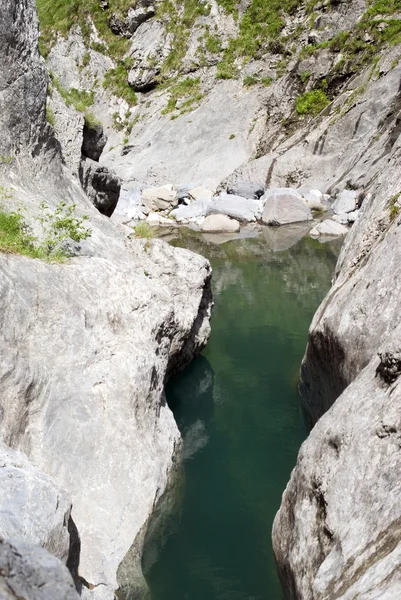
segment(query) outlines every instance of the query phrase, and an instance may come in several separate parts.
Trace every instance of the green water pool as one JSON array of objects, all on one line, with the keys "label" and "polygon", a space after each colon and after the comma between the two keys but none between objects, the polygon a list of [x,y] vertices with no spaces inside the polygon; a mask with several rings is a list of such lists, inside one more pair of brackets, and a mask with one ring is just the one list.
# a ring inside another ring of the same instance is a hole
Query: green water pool
[{"label": "green water pool", "polygon": [[213,265],[213,289],[215,305],[212,318],[212,333],[209,344],[201,356],[167,385],[167,396],[184,439],[184,463],[181,496],[168,528],[146,544],[143,565],[152,600],[284,600],[276,573],[271,543],[272,522],[301,444],[307,433],[301,412],[297,389],[298,372],[306,343],[308,328],[315,310],[329,288],[339,248],[338,242],[322,244],[305,237],[290,247],[284,233],[275,232],[273,242],[270,235],[216,244],[208,238],[181,234],[173,243],[197,251],[208,257]]}]

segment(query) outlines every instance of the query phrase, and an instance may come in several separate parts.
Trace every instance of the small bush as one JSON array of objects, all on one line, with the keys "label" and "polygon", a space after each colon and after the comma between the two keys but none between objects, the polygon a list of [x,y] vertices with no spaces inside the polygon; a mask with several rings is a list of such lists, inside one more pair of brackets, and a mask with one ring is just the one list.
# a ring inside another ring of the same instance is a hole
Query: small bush
[{"label": "small bush", "polygon": [[329,98],[326,95],[323,90],[317,89],[305,93],[299,97],[296,101],[296,110],[299,115],[303,115],[310,114],[315,116],[321,112],[330,102]]},{"label": "small bush", "polygon": [[154,236],[154,232],[149,224],[145,222],[141,222],[134,226],[133,229],[134,233],[136,237],[148,240],[152,239]]},{"label": "small bush", "polygon": [[43,228],[44,237],[39,246],[46,257],[63,258],[71,255],[71,252],[67,245],[67,241],[71,240],[77,243],[87,239],[91,236],[91,230],[84,226],[84,222],[88,219],[88,215],[84,215],[80,218],[75,215],[76,204],[67,205],[65,201],[61,201],[53,212],[47,203],[43,202],[40,207],[42,213],[36,218]]},{"label": "small bush", "polygon": [[46,108],[46,118],[48,123],[54,128],[56,124],[55,116],[54,112],[49,105]]},{"label": "small bush", "polygon": [[400,212],[401,208],[398,202],[399,199],[401,194],[399,193],[390,198],[388,202],[389,209],[390,215],[390,221],[394,221]]},{"label": "small bush", "polygon": [[113,94],[123,99],[131,106],[137,105],[137,98],[135,92],[128,82],[128,74],[127,69],[124,63],[120,62],[117,67],[106,72],[103,83],[104,88],[109,90]]},{"label": "small bush", "polygon": [[[88,218],[85,214],[81,219],[75,216],[76,204],[68,205],[64,202],[60,202],[54,213],[45,202],[41,204],[41,214],[35,219],[41,224],[44,236],[41,240],[34,236],[23,215],[22,210],[11,212],[0,210],[0,252],[19,254],[48,261],[56,261],[60,262],[73,254],[66,243],[70,240],[78,243],[83,240],[88,239],[91,235],[91,230],[84,226],[84,221]],[[10,197],[9,191],[2,187],[0,191],[2,199]]]}]

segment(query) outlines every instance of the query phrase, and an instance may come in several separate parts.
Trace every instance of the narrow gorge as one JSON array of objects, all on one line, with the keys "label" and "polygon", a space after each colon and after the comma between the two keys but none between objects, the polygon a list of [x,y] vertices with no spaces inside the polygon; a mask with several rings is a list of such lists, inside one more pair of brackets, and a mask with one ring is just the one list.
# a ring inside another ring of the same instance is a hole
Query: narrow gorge
[{"label": "narrow gorge", "polygon": [[401,453],[400,222],[401,1],[389,0],[2,0],[0,19],[0,600],[206,600],[398,600],[401,596]]}]

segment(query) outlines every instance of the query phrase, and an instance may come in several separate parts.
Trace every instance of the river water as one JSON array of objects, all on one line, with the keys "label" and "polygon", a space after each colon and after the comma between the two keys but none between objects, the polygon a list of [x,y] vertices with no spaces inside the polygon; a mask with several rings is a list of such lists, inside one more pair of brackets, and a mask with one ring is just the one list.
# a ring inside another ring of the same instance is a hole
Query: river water
[{"label": "river water", "polygon": [[290,230],[267,230],[256,238],[231,241],[218,245],[212,240],[179,232],[174,244],[190,248],[208,257],[213,265],[213,289],[215,304],[212,320],[212,333],[208,347],[192,365],[168,384],[167,396],[184,439],[184,461],[181,496],[168,528],[147,542],[143,564],[152,600],[284,600],[276,573],[271,543],[272,522],[301,444],[307,433],[300,408],[297,387],[298,372],[306,343],[309,324],[317,307],[329,288],[339,248],[338,242],[322,244],[305,237],[291,246],[299,235],[297,228]]}]

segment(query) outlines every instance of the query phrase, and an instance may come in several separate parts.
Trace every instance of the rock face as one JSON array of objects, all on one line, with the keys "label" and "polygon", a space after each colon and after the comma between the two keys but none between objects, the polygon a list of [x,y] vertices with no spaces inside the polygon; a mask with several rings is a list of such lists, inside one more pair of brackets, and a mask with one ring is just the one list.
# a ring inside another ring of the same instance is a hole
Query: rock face
[{"label": "rock face", "polygon": [[76,591],[70,574],[67,569],[58,559],[42,548],[17,541],[8,542],[0,537],[0,600],[79,600],[80,597]]},{"label": "rock face", "polygon": [[85,124],[83,130],[83,138],[81,151],[83,155],[95,161],[98,161],[107,142],[107,138],[104,133],[103,128],[101,124],[97,124],[92,126]]},{"label": "rock face", "polygon": [[[377,155],[378,147],[363,154],[363,163],[356,160],[346,177],[355,182],[363,180],[369,171],[369,180],[358,216],[347,237],[339,258],[332,288],[316,313],[310,328],[308,344],[301,370],[301,393],[304,406],[314,427],[307,441],[303,444],[273,528],[273,543],[279,574],[288,598],[295,600],[332,600],[398,598],[401,588],[400,565],[401,545],[399,486],[401,467],[399,454],[401,393],[400,380],[401,291],[399,287],[401,252],[400,211],[398,206],[400,141],[398,127],[398,102],[387,113],[387,122],[379,146],[388,150]],[[381,109],[378,96],[365,101],[365,109]],[[375,86],[393,86],[394,71]]]},{"label": "rock face", "polygon": [[[19,2],[11,1],[7,9],[1,11],[0,18],[0,53],[2,76],[0,87],[0,128],[2,132],[0,143],[0,151],[3,156],[13,156],[17,153],[25,153],[31,149],[39,151],[43,145],[55,143],[49,136],[50,129],[46,122],[45,112],[47,89],[47,74],[45,65],[37,50],[38,21],[34,3],[30,2]],[[25,68],[29,63],[29,69]]]},{"label": "rock face", "polygon": [[[61,161],[61,152],[45,120],[46,74],[37,47],[37,26],[33,0],[11,0],[0,13],[0,52],[10,88],[0,89],[1,115],[1,149],[6,155],[21,146],[8,165],[0,170],[0,183],[10,191],[6,206],[11,210],[22,205],[27,223],[32,223],[44,200],[52,210],[62,201],[76,206],[77,217],[87,214],[92,237],[81,244],[76,257],[58,265],[15,255],[0,253],[0,413],[1,417],[0,440],[15,450],[23,451],[31,461],[67,492],[73,504],[72,517],[80,537],[79,573],[83,599],[112,600],[116,589],[135,579],[144,588],[140,564],[142,544],[151,512],[167,487],[172,485],[180,452],[180,435],[164,395],[164,379],[188,364],[204,348],[210,332],[209,320],[211,308],[210,265],[204,258],[159,242],[128,238],[132,230],[117,226],[100,214],[92,205]],[[24,549],[13,573],[26,579],[24,570],[29,551]],[[63,502],[47,515],[50,528],[63,509]],[[53,589],[49,580],[52,600],[69,596]],[[23,588],[15,594],[24,599]]]},{"label": "rock face", "polygon": [[[119,264],[104,259],[82,258],[66,267],[53,266],[17,257],[0,256],[3,342],[0,348],[2,379],[1,409],[3,413],[1,433],[5,443],[25,450],[40,467],[50,474],[70,492],[74,505],[74,519],[81,537],[80,575],[91,584],[105,583],[116,587],[116,570],[150,513],[153,505],[168,483],[179,436],[173,417],[164,400],[163,384],[167,368],[172,372],[185,365],[204,345],[209,334],[210,290],[203,287],[211,274],[206,260],[184,251],[175,251],[155,241],[147,252],[141,242],[133,243],[136,257]],[[18,336],[24,331],[24,341],[22,352]],[[35,298],[42,298],[37,306]]]},{"label": "rock face", "polygon": [[[401,468],[401,423],[400,419],[401,389],[399,353],[391,351],[386,343],[382,348],[382,358],[375,357],[320,420],[301,449],[297,464],[283,497],[282,504],[273,527],[274,550],[281,580],[288,600],[332,600],[398,598],[401,590],[400,556],[401,548],[400,472]],[[389,337],[396,343],[399,352],[401,328]]]},{"label": "rock face", "polygon": [[70,537],[67,527],[70,519],[71,503],[66,493],[60,489],[52,478],[42,472],[30,462],[23,453],[13,450],[0,441],[0,534],[3,538],[22,539],[27,543],[42,546],[66,563],[69,555],[70,543]]}]

